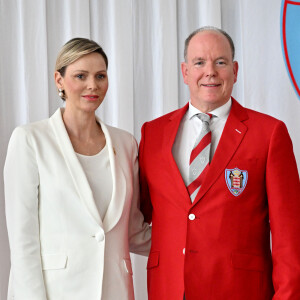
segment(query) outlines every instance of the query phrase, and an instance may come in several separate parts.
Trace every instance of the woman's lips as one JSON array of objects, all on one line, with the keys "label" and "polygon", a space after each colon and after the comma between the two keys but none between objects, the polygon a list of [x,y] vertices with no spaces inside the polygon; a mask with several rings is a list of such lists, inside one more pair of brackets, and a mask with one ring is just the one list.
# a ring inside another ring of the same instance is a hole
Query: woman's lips
[{"label": "woman's lips", "polygon": [[85,95],[83,96],[86,100],[90,101],[94,101],[98,100],[99,96],[97,95]]}]

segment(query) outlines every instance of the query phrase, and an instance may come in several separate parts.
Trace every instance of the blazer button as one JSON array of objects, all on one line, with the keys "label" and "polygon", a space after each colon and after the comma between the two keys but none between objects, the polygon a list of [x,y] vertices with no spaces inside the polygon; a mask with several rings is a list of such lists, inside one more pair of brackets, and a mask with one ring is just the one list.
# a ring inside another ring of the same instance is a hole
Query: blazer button
[{"label": "blazer button", "polygon": [[98,232],[97,234],[96,232],[95,239],[98,241],[96,242],[100,242],[104,241],[105,236],[104,235],[102,232]]},{"label": "blazer button", "polygon": [[188,215],[189,220],[195,220],[195,218],[196,218],[194,214],[189,214],[189,217]]}]

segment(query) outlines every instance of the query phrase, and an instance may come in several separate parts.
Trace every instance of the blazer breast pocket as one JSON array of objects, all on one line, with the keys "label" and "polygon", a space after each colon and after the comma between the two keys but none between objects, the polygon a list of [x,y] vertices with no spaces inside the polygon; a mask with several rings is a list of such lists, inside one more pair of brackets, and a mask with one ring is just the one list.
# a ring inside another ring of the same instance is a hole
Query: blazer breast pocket
[{"label": "blazer breast pocket", "polygon": [[67,255],[63,254],[46,254],[42,255],[42,269],[45,270],[54,270],[65,269],[67,265],[68,258]]}]

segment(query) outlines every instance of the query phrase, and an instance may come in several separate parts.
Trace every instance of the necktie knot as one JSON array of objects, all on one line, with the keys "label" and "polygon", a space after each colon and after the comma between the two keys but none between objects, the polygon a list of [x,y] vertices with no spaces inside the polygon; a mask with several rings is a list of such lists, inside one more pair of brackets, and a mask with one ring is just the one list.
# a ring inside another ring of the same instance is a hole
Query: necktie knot
[{"label": "necktie knot", "polygon": [[197,117],[203,122],[205,122],[209,124],[212,117],[212,115],[210,114],[199,113],[198,115],[197,113]]}]

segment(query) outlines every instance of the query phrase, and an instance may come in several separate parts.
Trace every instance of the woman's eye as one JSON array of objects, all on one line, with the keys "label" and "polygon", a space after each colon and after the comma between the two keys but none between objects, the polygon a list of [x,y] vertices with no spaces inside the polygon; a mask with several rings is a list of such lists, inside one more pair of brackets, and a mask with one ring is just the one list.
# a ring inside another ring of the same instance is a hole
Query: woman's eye
[{"label": "woman's eye", "polygon": [[76,77],[80,79],[83,79],[84,77],[84,75],[82,74],[77,74]]},{"label": "woman's eye", "polygon": [[97,77],[99,79],[103,79],[107,78],[107,74],[105,73],[100,73],[102,74],[98,74]]}]

